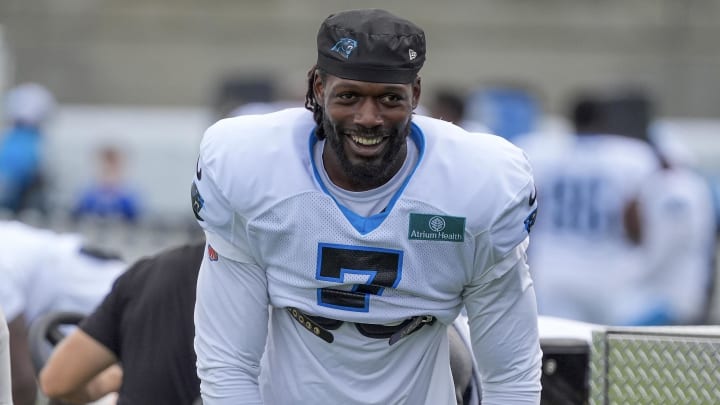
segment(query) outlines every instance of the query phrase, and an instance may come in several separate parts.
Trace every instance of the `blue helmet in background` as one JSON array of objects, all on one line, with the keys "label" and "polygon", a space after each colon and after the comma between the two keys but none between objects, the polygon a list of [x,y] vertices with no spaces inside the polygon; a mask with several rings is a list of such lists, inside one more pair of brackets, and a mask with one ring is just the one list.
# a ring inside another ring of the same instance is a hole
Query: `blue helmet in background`
[{"label": "blue helmet in background", "polygon": [[466,115],[471,119],[481,122],[488,127],[489,132],[500,136],[511,141],[516,137],[535,131],[540,113],[539,103],[535,95],[530,91],[519,86],[504,86],[500,85],[479,88],[471,93],[468,98]]}]

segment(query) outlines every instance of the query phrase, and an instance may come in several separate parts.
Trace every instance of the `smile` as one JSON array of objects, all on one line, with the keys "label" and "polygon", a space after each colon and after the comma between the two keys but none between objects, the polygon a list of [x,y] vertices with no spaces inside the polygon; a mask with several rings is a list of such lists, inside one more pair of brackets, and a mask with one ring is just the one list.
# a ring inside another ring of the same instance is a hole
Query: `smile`
[{"label": "smile", "polygon": [[350,137],[354,142],[361,145],[368,146],[376,145],[382,142],[385,139],[382,137],[365,137],[354,135]]}]

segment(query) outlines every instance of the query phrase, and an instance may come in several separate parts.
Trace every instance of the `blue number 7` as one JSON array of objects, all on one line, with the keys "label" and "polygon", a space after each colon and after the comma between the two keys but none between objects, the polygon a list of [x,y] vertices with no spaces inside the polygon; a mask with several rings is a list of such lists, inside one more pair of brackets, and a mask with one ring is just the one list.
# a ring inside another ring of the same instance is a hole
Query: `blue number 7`
[{"label": "blue number 7", "polygon": [[[401,273],[403,252],[398,250],[319,243],[318,248],[316,279],[320,280],[352,285],[351,290],[344,290],[326,287],[317,289],[317,295],[318,305],[344,310],[360,312],[369,312],[369,294],[382,295],[384,288],[395,288],[401,280]],[[368,276],[368,281],[363,284],[353,284],[344,280],[348,274],[364,275]]]}]

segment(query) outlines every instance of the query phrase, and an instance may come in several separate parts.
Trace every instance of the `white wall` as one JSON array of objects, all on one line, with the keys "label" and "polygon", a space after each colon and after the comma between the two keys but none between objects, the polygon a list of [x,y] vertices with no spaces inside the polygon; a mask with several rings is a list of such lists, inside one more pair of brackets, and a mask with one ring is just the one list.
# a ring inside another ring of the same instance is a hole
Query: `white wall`
[{"label": "white wall", "polygon": [[67,208],[76,200],[78,191],[92,179],[98,166],[95,154],[97,147],[108,144],[120,146],[127,154],[127,179],[139,190],[148,218],[158,220],[194,220],[191,213],[189,192],[191,179],[194,173],[199,141],[205,128],[210,124],[209,112],[203,108],[163,108],[155,107],[63,105],[48,128],[46,147],[46,160],[53,191],[50,195],[52,204],[60,208]]},{"label": "white wall", "polygon": [[54,91],[62,102],[161,105],[194,105],[209,104],[220,81],[229,74],[265,74],[277,79],[281,90],[293,95],[305,93],[305,72],[316,61],[315,36],[322,19],[333,11],[361,7],[383,7],[416,21],[428,34],[428,58],[422,74],[427,95],[435,85],[447,84],[467,88],[489,81],[519,81],[533,85],[543,96],[548,111],[562,112],[566,95],[578,87],[630,83],[646,86],[654,93],[666,114],[701,117],[720,117],[720,40],[720,0],[544,0],[540,1],[484,0],[426,1],[277,0],[247,1],[128,0],[82,1],[74,0],[1,0],[0,19],[6,27],[7,41],[17,61],[17,81],[40,81]]},{"label": "white wall", "polygon": [[[193,220],[190,209],[189,185],[194,172],[199,142],[203,132],[210,123],[210,111],[201,107],[194,108],[119,106],[62,105],[50,127],[46,145],[47,163],[53,184],[52,203],[60,208],[69,207],[75,199],[77,191],[92,178],[97,167],[94,152],[98,146],[110,143],[123,147],[128,152],[127,171],[128,178],[140,191],[150,219],[189,221]],[[705,172],[720,179],[720,120],[677,118],[664,118],[658,122],[693,154],[699,167]],[[544,119],[547,128],[556,132],[566,129],[562,119],[557,117],[548,117]]]}]

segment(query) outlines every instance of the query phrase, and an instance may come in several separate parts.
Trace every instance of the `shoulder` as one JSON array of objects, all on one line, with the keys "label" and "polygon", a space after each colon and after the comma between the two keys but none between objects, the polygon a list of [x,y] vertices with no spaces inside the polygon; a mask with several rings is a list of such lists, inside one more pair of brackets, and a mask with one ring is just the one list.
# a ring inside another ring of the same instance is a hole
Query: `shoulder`
[{"label": "shoulder", "polygon": [[[413,122],[418,126],[422,133],[425,143],[425,154],[423,158],[429,165],[453,166],[453,171],[485,177],[497,178],[511,173],[513,167],[521,168],[521,170],[528,170],[527,158],[522,150],[502,137],[487,133],[469,132],[453,124],[440,120],[418,115],[413,118]],[[487,177],[489,169],[500,170],[492,175]]]},{"label": "shoulder", "polygon": [[713,197],[709,182],[699,174],[689,169],[679,167],[655,171],[645,182],[643,190],[643,195],[647,201],[661,204],[665,201],[683,201],[692,206],[697,212],[712,210],[713,201]]},{"label": "shoulder", "polygon": [[18,221],[12,220],[8,221],[0,221],[0,236],[3,236],[3,239],[12,246],[15,244],[19,244],[44,243],[49,242],[55,238],[56,234],[52,231],[41,228],[36,228]]},{"label": "shoulder", "polygon": [[644,141],[626,136],[614,135],[591,135],[587,136],[578,136],[578,144],[585,147],[591,153],[596,152],[607,153],[608,156],[612,156],[619,160],[633,160],[639,163],[657,165],[658,161],[657,155],[651,145]]},{"label": "shoulder", "polygon": [[504,138],[489,133],[479,132],[470,132],[448,122],[420,115],[414,116],[413,121],[421,130],[425,137],[428,152],[436,149],[448,153],[452,153],[459,157],[483,158],[479,161],[467,162],[470,166],[481,167],[488,164],[497,164],[519,158],[526,161],[522,150]]},{"label": "shoulder", "polygon": [[154,255],[144,257],[136,261],[119,279],[130,280],[146,279],[151,273],[164,271],[176,273],[188,271],[192,272],[198,270],[203,257],[205,242],[197,242],[166,249]]},{"label": "shoulder", "polygon": [[627,150],[634,152],[650,155],[655,159],[656,154],[654,150],[650,144],[642,140],[623,136],[608,135],[604,138],[610,147],[614,147],[618,149],[622,149]]},{"label": "shoulder", "polygon": [[487,133],[480,133],[468,132],[454,125],[438,120],[430,119],[426,117],[418,117],[417,122],[425,137],[426,145],[424,159],[431,169],[444,167],[453,172],[456,178],[460,178],[464,181],[470,179],[476,181],[496,181],[502,178],[520,173],[525,177],[530,173],[530,167],[526,155],[522,150],[502,137]]},{"label": "shoulder", "polygon": [[[104,299],[104,304],[98,307],[92,317],[94,323],[103,322],[102,318],[111,321],[115,314],[122,313],[127,306],[146,306],[166,300],[169,296],[176,297],[194,297],[196,284],[205,244],[199,244],[184,245],[164,250],[156,254],[138,259],[125,271],[116,278],[111,289]],[[117,326],[113,324],[105,327],[112,327]]]},{"label": "shoulder", "polygon": [[[416,121],[426,138],[425,153],[416,173],[420,180],[414,183],[410,190],[415,196],[433,189],[436,194],[434,200],[439,201],[447,212],[468,212],[468,220],[473,217],[477,226],[486,227],[505,210],[520,198],[525,198],[525,206],[534,188],[532,169],[524,152],[519,148],[503,138],[492,134],[467,132],[453,125],[424,117]],[[437,196],[437,191],[442,191],[443,196]]]},{"label": "shoulder", "polygon": [[558,132],[554,133],[550,132],[545,133],[540,132],[525,135],[514,140],[513,142],[526,153],[533,166],[540,165],[551,165],[557,162],[572,149],[575,139],[572,135]]},{"label": "shoulder", "polygon": [[[278,145],[295,135],[300,134],[307,136],[314,127],[311,112],[301,108],[292,108],[266,114],[246,115],[223,119],[215,123],[206,130],[201,143],[201,152],[205,164],[211,164],[217,159],[224,159],[230,154],[236,157],[243,153],[261,153]],[[253,156],[242,156],[249,159]]]},{"label": "shoulder", "polygon": [[203,166],[199,170],[212,172],[212,176],[244,169],[255,171],[264,165],[276,164],[283,154],[291,156],[297,154],[298,149],[306,149],[309,136],[314,127],[314,122],[309,111],[299,108],[292,108],[272,113],[256,115],[247,115],[224,119],[217,122],[206,130],[200,145],[200,158]]},{"label": "shoulder", "polygon": [[[309,150],[311,135],[315,125],[311,112],[300,108],[292,108],[269,114],[242,116],[221,120],[206,131],[201,145],[196,177],[196,186],[205,201],[206,213],[222,199],[224,209],[230,208],[242,216],[250,215],[292,194],[313,186],[312,170]],[[206,184],[208,178],[217,194],[213,197]],[[258,193],[260,187],[264,192]]]},{"label": "shoulder", "polygon": [[163,268],[172,270],[177,269],[197,270],[202,260],[205,246],[205,241],[186,244],[165,250],[152,257],[147,260],[146,265],[153,267]]}]

